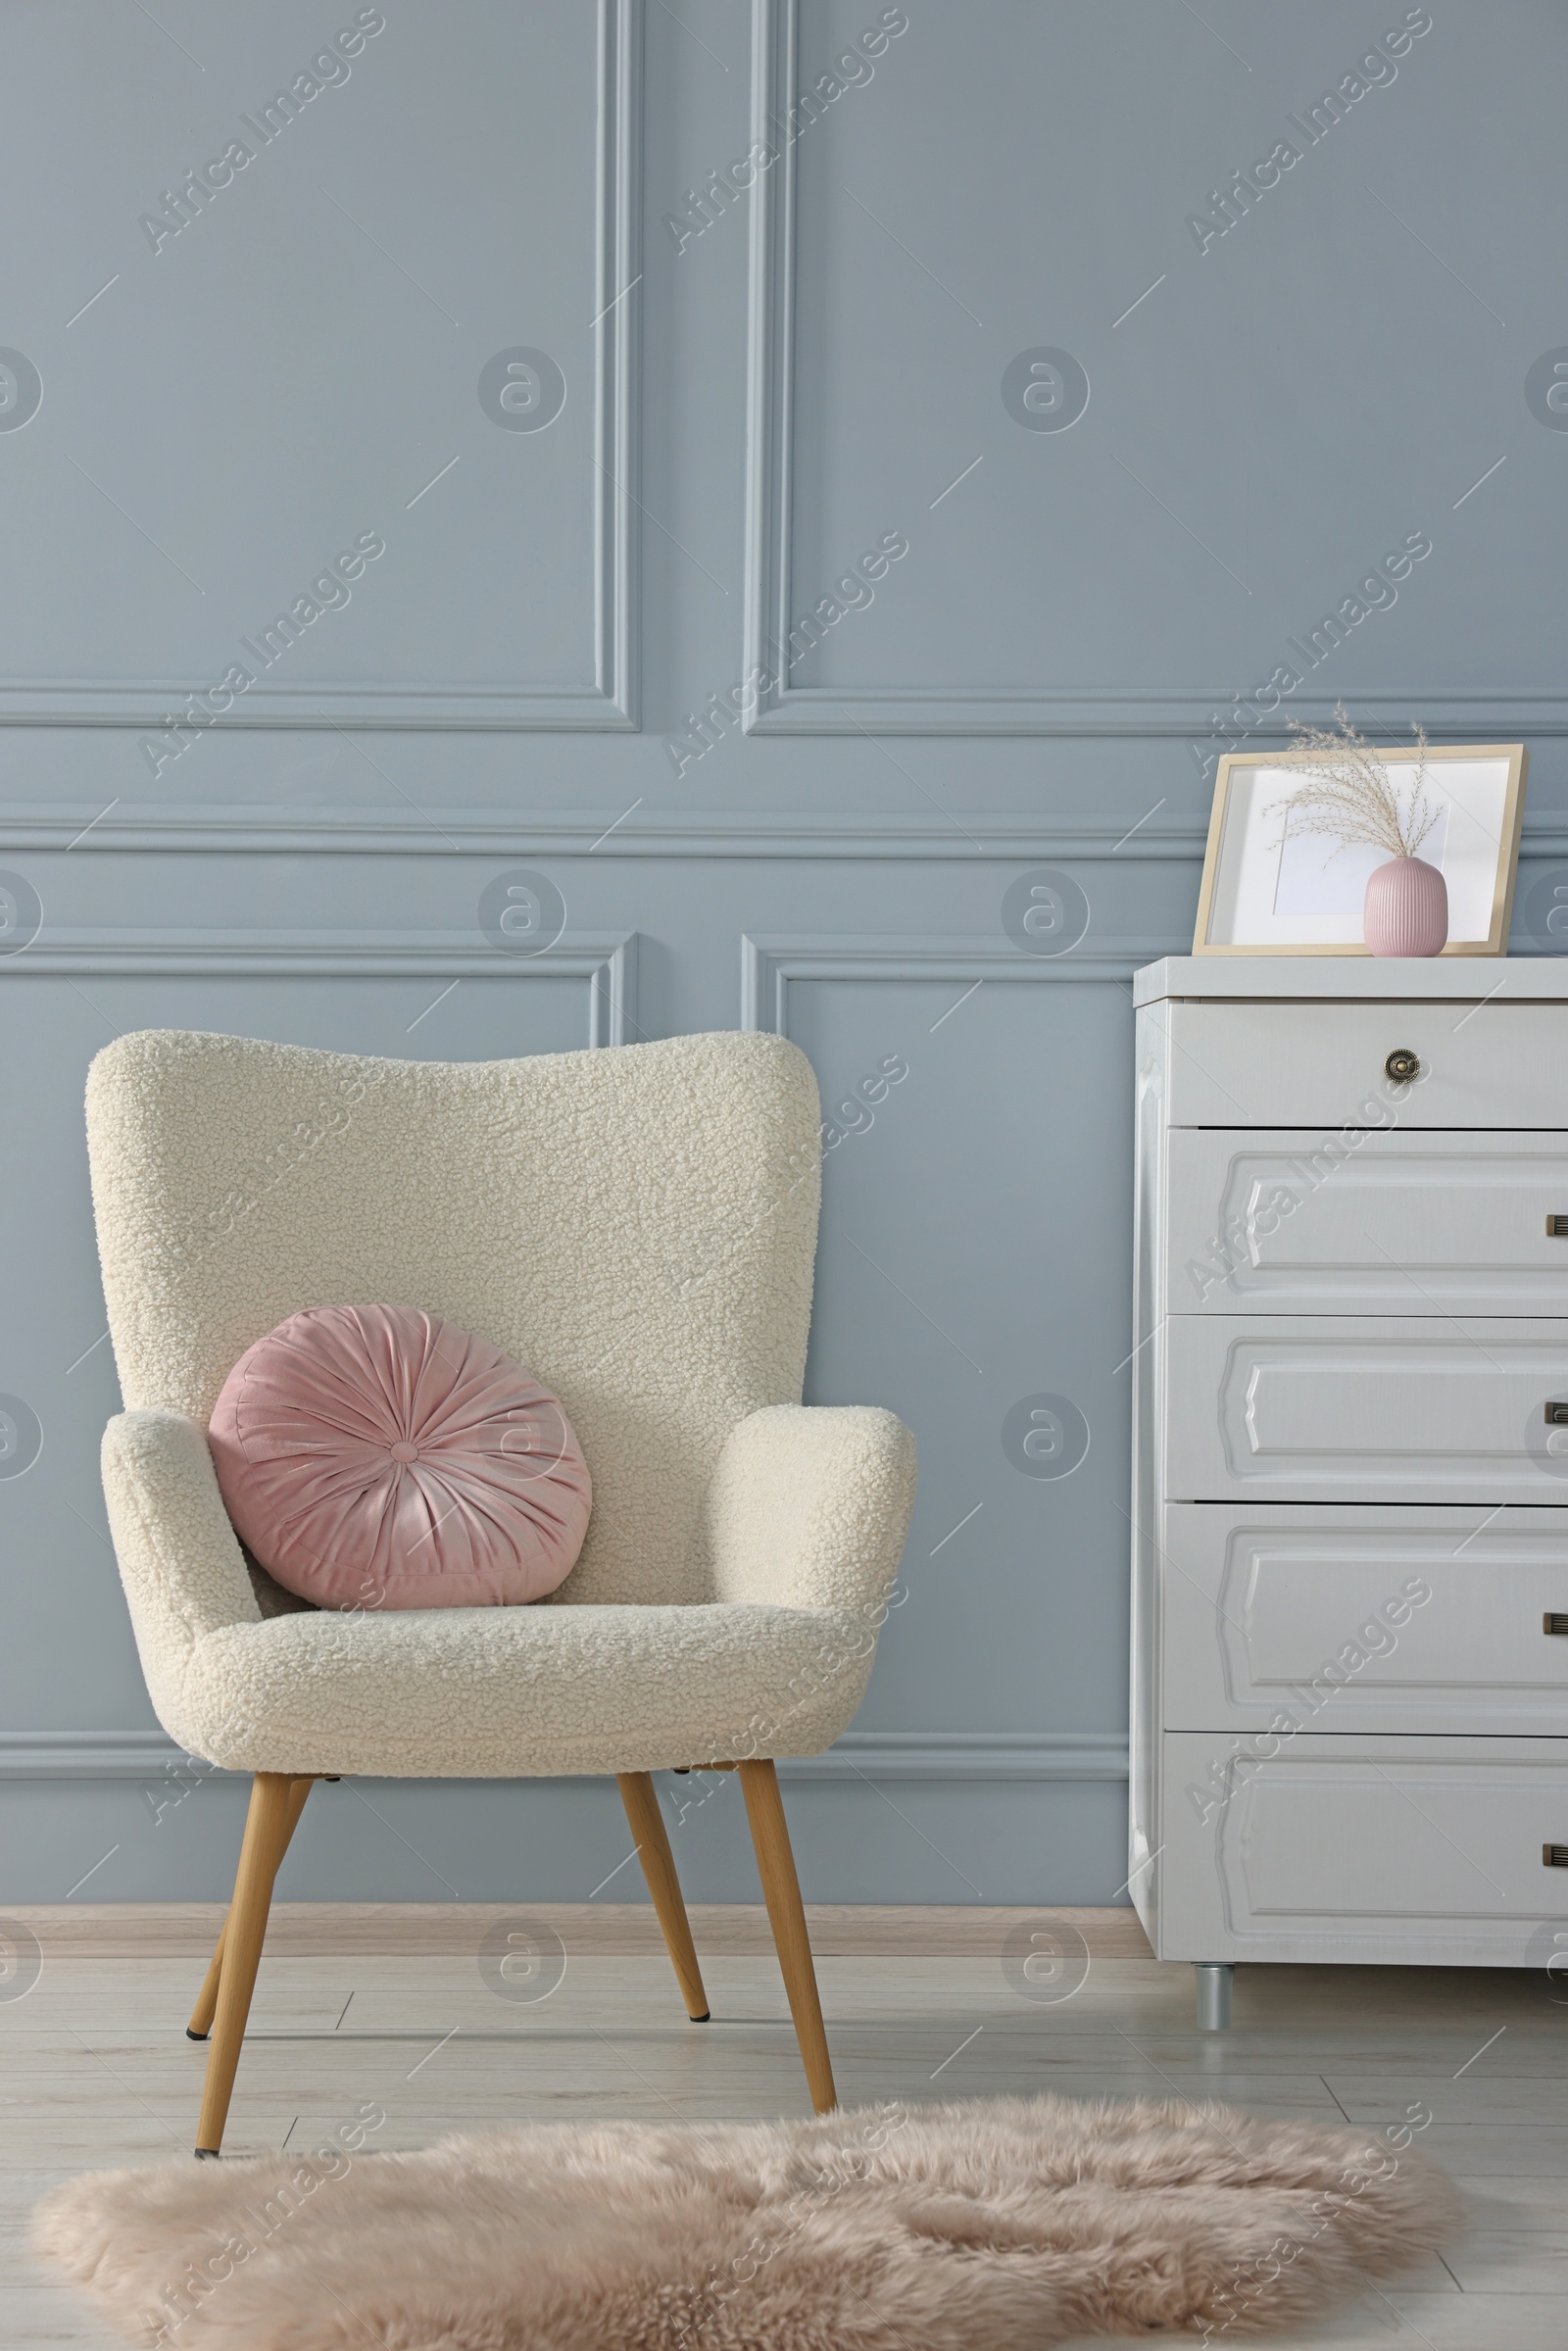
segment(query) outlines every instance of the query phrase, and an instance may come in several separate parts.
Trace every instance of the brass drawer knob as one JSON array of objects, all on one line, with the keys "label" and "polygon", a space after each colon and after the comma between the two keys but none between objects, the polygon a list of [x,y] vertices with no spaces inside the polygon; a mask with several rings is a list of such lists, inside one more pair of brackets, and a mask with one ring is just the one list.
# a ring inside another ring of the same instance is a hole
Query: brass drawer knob
[{"label": "brass drawer knob", "polygon": [[1409,1049],[1394,1049],[1387,1057],[1385,1065],[1386,1073],[1391,1080],[1400,1084],[1412,1082],[1420,1073],[1421,1065],[1418,1055]]}]

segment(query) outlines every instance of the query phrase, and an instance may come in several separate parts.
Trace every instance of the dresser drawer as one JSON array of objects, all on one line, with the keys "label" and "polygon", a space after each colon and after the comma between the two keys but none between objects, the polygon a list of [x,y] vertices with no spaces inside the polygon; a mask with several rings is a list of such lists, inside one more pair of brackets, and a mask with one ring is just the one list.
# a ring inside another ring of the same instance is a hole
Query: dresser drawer
[{"label": "dresser drawer", "polygon": [[[1538,1004],[1195,1003],[1181,1000],[1163,1006],[1169,1037],[1166,1119],[1176,1126],[1324,1128],[1338,1130],[1357,1121],[1383,1123],[1396,1110],[1400,1127],[1568,1129],[1568,1062],[1564,1007]],[[1407,1086],[1394,1085],[1385,1068],[1390,1053],[1400,1049],[1416,1053],[1421,1075]]]},{"label": "dresser drawer", "polygon": [[[1173,1313],[1261,1311],[1315,1313],[1568,1315],[1568,1133],[1295,1129],[1271,1133],[1235,1129],[1174,1130],[1168,1138],[1165,1312]],[[1553,1216],[1563,1219],[1560,1238],[1549,1230]]]},{"label": "dresser drawer", "polygon": [[1543,1965],[1540,1948],[1568,1918],[1568,1869],[1543,1866],[1544,1847],[1568,1843],[1568,1747],[1558,1740],[1297,1738],[1261,1763],[1233,1755],[1232,1740],[1171,1733],[1163,1740],[1160,1958],[1400,1961],[1406,1964]]},{"label": "dresser drawer", "polygon": [[[1549,1510],[1281,1508],[1172,1504],[1163,1513],[1163,1721],[1170,1731],[1441,1733],[1568,1735],[1568,1513]],[[1562,1633],[1545,1629],[1549,1617],[1560,1617]]]},{"label": "dresser drawer", "polygon": [[1568,1504],[1568,1428],[1549,1429],[1544,1415],[1547,1399],[1568,1400],[1568,1320],[1524,1320],[1183,1315],[1164,1323],[1164,1499],[1508,1503]]}]

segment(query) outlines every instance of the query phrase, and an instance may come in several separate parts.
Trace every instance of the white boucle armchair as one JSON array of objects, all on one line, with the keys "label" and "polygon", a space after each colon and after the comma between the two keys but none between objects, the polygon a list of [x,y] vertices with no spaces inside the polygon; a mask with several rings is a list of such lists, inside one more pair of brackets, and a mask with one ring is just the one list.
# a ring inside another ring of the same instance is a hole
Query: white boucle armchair
[{"label": "white boucle armchair", "polygon": [[[111,1526],[151,1701],[170,1736],[212,1764],[255,1775],[233,1901],[189,2031],[212,2041],[196,2152],[219,2153],[277,1870],[314,1780],[359,1774],[464,1778],[615,1773],[689,2015],[706,2019],[707,2000],[651,1771],[720,1765],[737,1768],[814,2107],[831,2107],[835,2091],[773,1759],[821,1751],[849,1723],[863,1691],[913,1500],[913,1440],[886,1409],[802,1406],[819,1187],[817,1089],[804,1054],[775,1037],[727,1033],[492,1063],[402,1063],[201,1033],[151,1031],[122,1037],[92,1063],[86,1099],[93,1197],[111,1330],[126,1410],[107,1427],[102,1459]],[[433,1310],[492,1340],[562,1397],[594,1478],[594,1508],[580,1559],[549,1600],[525,1607],[340,1614],[290,1599],[245,1557],[224,1512],[204,1432],[224,1377],[249,1344],[302,1307],[378,1301]]]}]

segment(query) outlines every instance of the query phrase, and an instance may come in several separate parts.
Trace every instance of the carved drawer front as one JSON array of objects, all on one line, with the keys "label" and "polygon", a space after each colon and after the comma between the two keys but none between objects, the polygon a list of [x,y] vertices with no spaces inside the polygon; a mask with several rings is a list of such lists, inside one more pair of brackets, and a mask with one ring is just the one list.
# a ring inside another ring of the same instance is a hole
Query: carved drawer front
[{"label": "carved drawer front", "polygon": [[1401,1961],[1406,1963],[1544,1966],[1568,1923],[1568,1870],[1546,1857],[1568,1853],[1568,1758],[1560,1740],[1298,1737],[1262,1759],[1247,1739],[1170,1733],[1163,1741],[1162,1957]]},{"label": "carved drawer front", "polygon": [[[1180,1126],[1341,1128],[1355,1121],[1382,1123],[1396,1110],[1401,1128],[1568,1128],[1568,1091],[1563,1068],[1564,1010],[1560,1005],[1508,1004],[1206,1003],[1181,1001],[1167,1005],[1171,1041],[1167,1119]],[[1419,1067],[1413,1081],[1399,1085],[1388,1073],[1390,1055],[1412,1053]],[[1478,972],[1478,1000],[1496,982],[1492,975]]]},{"label": "carved drawer front", "polygon": [[1183,1129],[1170,1133],[1164,1311],[1175,1314],[1239,1312],[1568,1315],[1568,1136],[1532,1131],[1450,1133],[1297,1128],[1283,1133]]},{"label": "carved drawer front", "polygon": [[1165,1498],[1205,1501],[1244,1497],[1300,1501],[1471,1502],[1568,1505],[1568,1320],[1255,1316],[1172,1316],[1165,1330]]},{"label": "carved drawer front", "polygon": [[1271,1508],[1172,1504],[1163,1518],[1163,1720],[1168,1731],[1268,1730],[1292,1739],[1301,1731],[1560,1735],[1568,1730],[1568,1514],[1549,1510]]}]

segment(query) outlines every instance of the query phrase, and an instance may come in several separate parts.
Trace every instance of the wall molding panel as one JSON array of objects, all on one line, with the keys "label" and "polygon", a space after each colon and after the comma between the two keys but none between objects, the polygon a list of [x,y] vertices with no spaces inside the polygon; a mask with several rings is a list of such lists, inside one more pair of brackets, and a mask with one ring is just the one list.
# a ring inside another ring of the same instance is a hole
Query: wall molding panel
[{"label": "wall molding panel", "polygon": [[[600,0],[599,220],[597,247],[595,434],[595,544],[596,693],[605,706],[601,724],[640,729],[640,490],[641,414],[642,137],[644,39],[643,0]],[[561,723],[537,714],[529,722],[540,726]]]},{"label": "wall molding panel", "polygon": [[[685,858],[999,862],[1115,859],[1121,863],[1202,861],[1208,817],[997,813],[946,818],[784,808],[760,810],[668,809],[617,820],[615,810],[472,808],[423,817],[399,805],[130,803],[108,814],[86,803],[0,802],[0,854],[268,856],[582,857],[679,859]],[[1568,814],[1548,809],[1534,817],[1526,808],[1521,853],[1524,858],[1568,857]]]},{"label": "wall molding panel", "polygon": [[313,854],[509,857],[519,854],[619,857],[771,857],[967,860],[1119,857],[1122,862],[1202,858],[1206,818],[1000,814],[949,818],[841,813],[829,810],[655,810],[628,819],[622,811],[467,809],[423,818],[404,806],[330,807],[289,804],[128,803],[109,814],[84,803],[0,803],[0,854],[72,851],[79,856],[131,853],[291,856]]},{"label": "wall molding panel", "polygon": [[[594,279],[582,297],[593,302],[594,378],[591,451],[593,514],[593,685],[577,687],[335,682],[302,691],[254,684],[211,731],[332,727],[442,731],[637,731],[640,725],[640,586],[639,579],[641,191],[644,0],[597,0],[598,96],[596,128]],[[0,683],[0,725],[159,729],[211,681],[202,678],[126,684],[46,681]]]},{"label": "wall molding panel", "polygon": [[1008,941],[987,935],[948,937],[855,934],[839,936],[744,936],[741,943],[742,1029],[788,1036],[788,990],[792,981],[938,979],[1041,984],[1130,984],[1134,972],[1162,955],[1187,953],[1189,943],[1153,939],[1045,957],[1031,955]]},{"label": "wall molding panel", "polygon": [[[998,1735],[987,1733],[874,1733],[851,1731],[822,1755],[782,1761],[781,1776],[798,1781],[1073,1782],[1125,1782],[1128,1777],[1128,1743],[1126,1732]],[[150,1786],[208,1779],[241,1784],[247,1776],[193,1760],[161,1731],[84,1734],[0,1733],[0,1783],[130,1781]]]},{"label": "wall molding panel", "polygon": [[624,1044],[635,1029],[637,934],[564,934],[556,947],[535,957],[510,957],[465,934],[416,936],[368,932],[229,931],[208,934],[193,930],[77,930],[59,928],[43,931],[33,945],[0,963],[0,988],[24,987],[29,979],[54,977],[388,978],[576,979],[585,982],[585,1044],[591,1048]]},{"label": "wall molding panel", "polygon": [[[1213,725],[1231,699],[1218,691],[1107,690],[1096,695],[1026,689],[962,690],[790,687],[786,681],[758,703],[746,732],[802,736],[1027,736],[1213,741],[1225,748]],[[1304,723],[1329,725],[1342,702],[1362,731],[1404,732],[1409,718],[1385,724],[1366,714],[1368,706],[1416,713],[1434,743],[1472,740],[1490,742],[1568,736],[1568,696],[1540,690],[1520,695],[1379,690],[1292,696],[1288,711]],[[777,661],[776,642],[761,633],[771,620],[747,635],[747,667]],[[1288,740],[1283,729],[1260,727],[1244,747],[1259,749]],[[754,646],[773,643],[772,657]]]},{"label": "wall molding panel", "polygon": [[781,1777],[803,1781],[894,1780],[947,1782],[1125,1782],[1128,1778],[1128,1738],[1124,1732],[1010,1734],[850,1731],[822,1755],[782,1761]]},{"label": "wall molding panel", "polygon": [[[1232,686],[1154,688],[1105,685],[1084,689],[946,685],[906,688],[792,686],[781,649],[800,609],[793,594],[791,518],[794,505],[795,342],[798,264],[796,144],[782,130],[798,98],[799,0],[753,0],[752,139],[778,144],[778,163],[758,176],[751,191],[744,674],[761,670],[778,682],[759,696],[743,720],[747,732],[815,736],[880,735],[1215,738],[1242,698]],[[1522,691],[1365,689],[1295,693],[1287,714],[1311,723],[1328,723],[1343,700],[1363,725],[1376,725],[1378,710],[1398,710],[1401,735],[1415,713],[1437,741],[1455,735],[1488,741],[1568,734],[1568,692],[1543,683]],[[1285,738],[1264,718],[1253,722],[1252,743]],[[1285,658],[1283,645],[1259,672]]]}]

